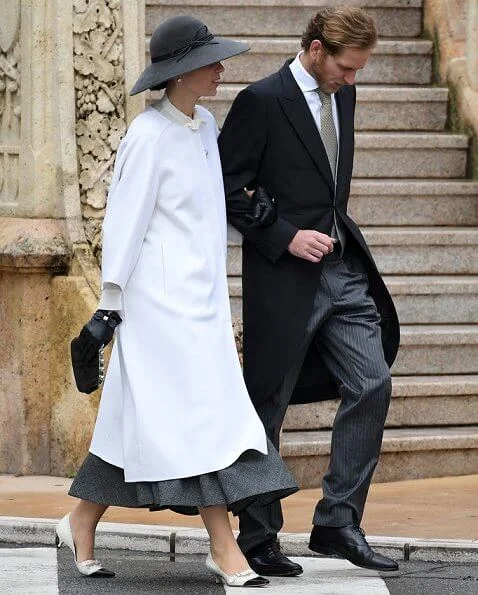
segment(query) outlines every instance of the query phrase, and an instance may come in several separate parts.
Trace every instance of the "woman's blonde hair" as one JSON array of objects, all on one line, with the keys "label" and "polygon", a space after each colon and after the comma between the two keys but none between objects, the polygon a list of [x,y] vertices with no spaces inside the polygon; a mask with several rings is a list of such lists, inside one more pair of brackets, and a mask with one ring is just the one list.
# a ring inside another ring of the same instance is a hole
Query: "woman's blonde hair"
[{"label": "woman's blonde hair", "polygon": [[353,48],[368,49],[375,46],[377,39],[377,32],[374,21],[370,15],[361,8],[344,5],[330,6],[321,8],[309,22],[307,27],[302,36],[302,47],[307,51],[310,47],[313,40],[320,40],[326,51],[334,56],[346,48]]}]

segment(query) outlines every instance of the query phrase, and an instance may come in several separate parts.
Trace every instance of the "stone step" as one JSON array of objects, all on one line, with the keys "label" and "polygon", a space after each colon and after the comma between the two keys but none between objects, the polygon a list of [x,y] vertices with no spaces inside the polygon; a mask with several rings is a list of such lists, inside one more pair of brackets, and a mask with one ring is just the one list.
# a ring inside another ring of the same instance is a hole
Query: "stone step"
[{"label": "stone step", "polygon": [[447,116],[448,89],[436,87],[406,87],[359,85],[357,89],[357,103],[355,115],[355,130],[441,131],[445,128]]},{"label": "stone step", "polygon": [[414,180],[387,180],[353,179],[351,187],[351,195],[349,203],[349,213],[359,225],[376,226],[478,226],[478,182],[467,180],[438,180],[434,179]]},{"label": "stone step", "polygon": [[478,276],[428,276],[386,276],[385,280],[392,294],[401,324],[451,324],[478,323]]},{"label": "stone step", "polygon": [[353,173],[355,177],[368,178],[460,178],[465,176],[468,144],[468,137],[464,135],[437,133],[362,133],[356,134],[354,165]]},{"label": "stone step", "polygon": [[377,227],[362,228],[362,230],[382,274],[391,275],[476,275],[478,271],[478,228],[442,227],[397,227],[393,228]]},{"label": "stone step", "polygon": [[[451,426],[478,424],[478,376],[474,375],[456,376],[411,376],[393,377],[393,396],[386,424],[387,427],[443,426]],[[332,428],[333,421],[340,401],[338,399],[329,401],[289,406],[284,422],[283,429],[287,431],[306,431]]]},{"label": "stone step", "polygon": [[[442,131],[445,126],[447,114],[448,89],[435,87],[362,86],[357,87],[357,106],[355,116],[355,130],[411,131]],[[235,97],[246,85],[223,84],[215,97],[203,99],[201,103],[214,114],[219,126],[222,127],[225,118]],[[161,92],[152,92],[149,100],[157,100],[160,96]]]},{"label": "stone step", "polygon": [[[401,429],[385,429],[380,460],[373,478],[373,482],[386,482],[455,475],[475,474],[478,467],[478,427],[474,425],[467,427],[444,427]],[[320,487],[320,482],[329,464],[331,432],[327,430],[304,432],[286,432],[282,433],[281,454],[302,488]]]},{"label": "stone step", "polygon": [[443,325],[433,325],[401,325],[401,336],[399,352],[392,368],[392,373],[397,376],[467,374],[478,374],[478,325],[469,324]]},{"label": "stone step", "polygon": [[[357,75],[357,82],[362,83],[396,84],[407,85],[412,84],[423,85],[431,83],[432,42],[425,40],[380,40],[366,67]],[[223,81],[229,83],[249,83],[267,76],[279,69],[287,59],[294,57],[300,49],[300,40],[296,38],[248,38],[240,38],[251,46],[250,51],[225,62],[226,69],[222,77]],[[146,63],[150,63],[149,50],[149,39],[147,39],[146,55]]]},{"label": "stone step", "polygon": [[[401,324],[451,324],[478,323],[478,276],[440,276],[385,276],[384,279],[393,297]],[[235,323],[242,323],[242,283],[240,277],[229,277],[229,291],[232,315]]]},{"label": "stone step", "polygon": [[[300,35],[320,4],[317,0],[217,0],[146,0],[146,30],[150,35],[158,23],[169,17],[184,14],[194,16],[204,21],[213,33],[220,35],[281,36]],[[421,19],[422,0],[366,0],[359,3],[374,17],[380,36],[395,37],[415,37],[421,34]],[[339,0],[328,0],[328,4],[336,4]]]},{"label": "stone step", "polygon": [[[362,230],[380,271],[385,275],[478,275],[478,228],[416,227],[367,227]],[[241,244],[235,240],[229,242],[228,251],[228,276],[240,276],[242,267]]]}]

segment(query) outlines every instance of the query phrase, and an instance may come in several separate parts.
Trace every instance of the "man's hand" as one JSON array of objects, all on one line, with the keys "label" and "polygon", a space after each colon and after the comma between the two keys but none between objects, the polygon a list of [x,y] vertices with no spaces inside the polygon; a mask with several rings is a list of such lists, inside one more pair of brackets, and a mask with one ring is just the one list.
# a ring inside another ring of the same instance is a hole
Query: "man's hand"
[{"label": "man's hand", "polygon": [[334,239],[327,235],[314,230],[300,230],[295,235],[288,247],[288,251],[295,256],[309,261],[314,263],[318,263],[326,255],[333,251]]}]

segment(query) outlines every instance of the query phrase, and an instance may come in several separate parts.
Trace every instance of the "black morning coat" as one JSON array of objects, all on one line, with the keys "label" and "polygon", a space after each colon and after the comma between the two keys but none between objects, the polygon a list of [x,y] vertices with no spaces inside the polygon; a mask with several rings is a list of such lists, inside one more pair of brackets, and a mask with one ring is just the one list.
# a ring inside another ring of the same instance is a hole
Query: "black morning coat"
[{"label": "black morning coat", "polygon": [[[297,231],[307,229],[330,233],[334,212],[334,184],[325,148],[306,101],[290,70],[288,61],[278,72],[249,86],[237,95],[218,138],[224,177],[228,221],[243,234],[243,272],[244,378],[252,400],[256,405],[266,400],[277,387],[299,354],[321,275],[322,264],[309,262],[291,255],[286,249]],[[354,156],[354,118],[356,91],[354,86],[344,86],[336,94],[340,131],[340,145],[335,208],[347,231],[347,248],[361,260],[368,274],[370,294],[374,299],[381,317],[382,341],[387,362],[391,366],[397,353],[399,341],[399,323],[391,297],[381,277],[359,228],[347,214],[347,209]],[[312,342],[290,403],[301,403],[337,398],[338,390],[320,359],[320,347]],[[279,217],[269,228],[251,228],[245,215],[250,209],[251,202],[244,190],[260,185],[274,197]]]}]

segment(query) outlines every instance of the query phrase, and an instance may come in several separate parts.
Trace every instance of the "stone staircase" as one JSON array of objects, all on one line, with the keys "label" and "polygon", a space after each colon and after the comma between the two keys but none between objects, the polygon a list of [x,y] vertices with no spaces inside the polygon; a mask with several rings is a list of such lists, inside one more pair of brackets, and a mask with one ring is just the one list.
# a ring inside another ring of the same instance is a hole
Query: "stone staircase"
[{"label": "stone staircase", "polygon": [[[468,137],[446,131],[448,89],[432,86],[432,43],[422,38],[422,0],[367,0],[363,2],[378,24],[380,40],[371,60],[358,79],[355,166],[349,211],[361,227],[394,298],[402,326],[401,348],[393,369],[393,397],[383,444],[383,452],[374,481],[478,473],[478,181],[466,180]],[[158,22],[170,16],[185,13],[203,18],[213,32],[247,40],[252,48],[248,53],[226,63],[225,82],[214,99],[204,102],[221,124],[234,97],[243,86],[274,71],[298,51],[300,34],[319,3],[315,0],[146,0],[146,32],[148,37]],[[290,407],[283,432],[282,453],[303,487],[315,487],[328,464],[330,436],[337,400],[324,403]],[[229,245],[229,275],[231,302],[234,320],[241,321],[241,249],[239,239]]]}]

